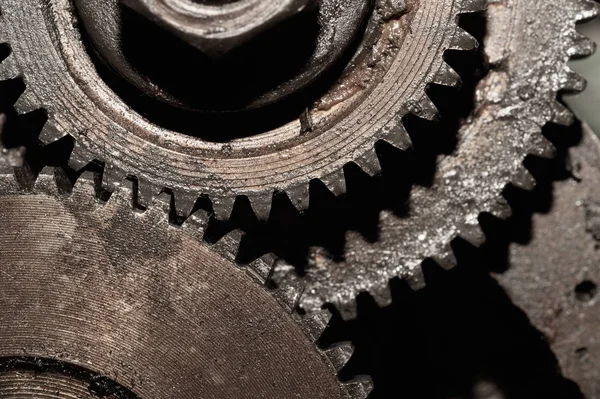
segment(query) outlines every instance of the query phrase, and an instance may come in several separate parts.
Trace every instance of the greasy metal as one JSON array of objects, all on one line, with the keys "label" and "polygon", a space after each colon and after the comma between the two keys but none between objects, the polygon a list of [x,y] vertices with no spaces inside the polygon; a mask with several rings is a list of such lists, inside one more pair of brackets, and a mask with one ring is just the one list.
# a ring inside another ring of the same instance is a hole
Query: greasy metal
[{"label": "greasy metal", "polygon": [[532,240],[526,245],[513,244],[510,253],[510,266],[507,271],[495,277],[507,292],[512,302],[526,313],[530,322],[543,333],[557,358],[563,375],[578,384],[585,398],[596,398],[600,396],[600,328],[600,299],[596,288],[600,281],[600,240],[589,231],[590,217],[587,209],[590,204],[600,203],[600,141],[592,131],[585,127],[582,142],[569,152],[575,178],[554,183],[553,204],[548,214],[534,214],[532,224]]},{"label": "greasy metal", "polygon": [[240,0],[225,2],[196,2],[188,0],[120,0],[124,4],[179,36],[208,55],[219,56],[239,45],[251,39],[272,26],[305,10],[305,8],[318,5],[316,0]]},{"label": "greasy metal", "polygon": [[[309,0],[257,1],[245,0],[223,5],[197,4],[185,7],[172,2],[141,0],[129,2],[132,7],[146,15],[156,13],[160,14],[159,20],[201,49],[214,57],[242,44],[278,21],[289,18],[293,14],[311,9]],[[369,0],[352,0],[341,2],[337,0],[321,1],[315,17],[318,21],[319,29],[312,55],[293,76],[262,93],[245,105],[243,109],[252,109],[271,104],[301,90],[318,78],[340,59],[363,26],[369,9]],[[175,93],[170,92],[154,77],[146,75],[133,65],[123,48],[123,24],[136,22],[124,20],[123,7],[118,0],[75,0],[74,4],[79,18],[86,33],[93,43],[96,50],[113,69],[148,95],[181,108],[196,109],[195,104],[188,104]],[[310,33],[298,31],[297,36]],[[239,66],[242,70],[245,66],[241,61]],[[163,22],[162,16],[169,20]],[[220,29],[213,28],[216,23]],[[200,69],[195,75],[202,74]],[[234,96],[239,93],[230,93]]]},{"label": "greasy metal", "polygon": [[[143,213],[132,210],[132,191],[115,192],[105,204],[95,199],[95,187],[89,177],[80,178],[70,197],[59,196],[53,177],[43,172],[31,193],[23,191],[12,176],[4,174],[0,178],[0,367],[0,396],[9,395],[16,389],[25,398],[49,395],[70,398],[87,387],[81,381],[60,370],[81,367],[126,389],[134,395],[125,398],[331,398],[365,398],[370,390],[369,381],[359,379],[346,383],[338,381],[337,374],[353,352],[347,343],[322,352],[315,343],[329,320],[328,312],[304,317],[293,312],[297,292],[292,286],[272,293],[264,287],[265,263],[262,259],[245,270],[235,266],[226,242],[212,249],[198,239],[203,225],[202,215],[195,215],[178,228],[168,224],[169,196],[166,203],[156,202]],[[34,376],[2,366],[10,358],[23,362],[23,358],[65,364],[63,368],[38,371]]]},{"label": "greasy metal", "polygon": [[43,108],[47,111],[48,120],[39,138],[47,144],[69,134],[76,140],[69,164],[78,171],[95,159],[105,163],[104,183],[111,188],[121,185],[125,176],[132,175],[139,179],[141,191],[150,196],[169,187],[185,211],[189,210],[199,195],[206,194],[211,198],[215,212],[220,217],[228,217],[237,196],[247,196],[259,218],[269,217],[273,191],[284,191],[299,209],[307,208],[309,180],[319,179],[336,194],[345,191],[344,165],[352,161],[372,175],[380,170],[379,160],[375,153],[374,144],[381,139],[402,148],[411,144],[401,122],[402,117],[410,113],[432,119],[436,114],[436,108],[424,92],[427,84],[456,85],[460,79],[442,58],[447,49],[470,49],[476,46],[475,40],[457,25],[458,14],[480,10],[486,3],[482,0],[407,1],[405,13],[389,12],[404,2],[382,1],[372,11],[373,17],[382,22],[379,37],[362,57],[355,59],[348,73],[324,96],[324,100],[310,107],[307,112],[312,123],[312,131],[306,132],[298,119],[266,133],[225,143],[208,142],[161,128],[148,122],[119,99],[99,77],[80,39],[70,0],[48,0],[40,7],[40,0],[3,0],[0,24],[0,38],[11,45],[12,53],[0,66],[0,79],[24,76],[27,88],[14,106],[21,113]]},{"label": "greasy metal", "polygon": [[[560,91],[581,91],[586,83],[566,66],[570,57],[588,55],[594,51],[594,44],[574,30],[576,22],[590,19],[598,13],[594,2],[583,0],[496,0],[489,3],[485,50],[492,69],[477,88],[475,111],[459,131],[457,148],[453,154],[439,159],[435,179],[431,187],[416,187],[410,194],[408,217],[400,217],[388,211],[381,212],[379,237],[376,242],[367,242],[359,233],[351,232],[347,235],[344,261],[337,263],[317,249],[312,252],[310,266],[301,279],[306,285],[298,304],[307,311],[316,311],[327,302],[339,307],[345,317],[353,317],[355,313],[355,298],[359,292],[368,291],[383,305],[391,302],[388,280],[400,275],[416,287],[423,285],[421,262],[430,256],[445,267],[452,267],[456,262],[450,243],[457,235],[477,245],[483,242],[484,236],[478,224],[478,215],[484,211],[504,218],[511,210],[500,196],[503,189],[509,182],[529,188],[535,181],[521,164],[527,154],[551,155],[553,148],[540,131],[547,122],[566,124],[572,121],[571,113],[556,100]],[[276,281],[294,280],[299,278],[288,264],[279,261],[274,277]]]}]

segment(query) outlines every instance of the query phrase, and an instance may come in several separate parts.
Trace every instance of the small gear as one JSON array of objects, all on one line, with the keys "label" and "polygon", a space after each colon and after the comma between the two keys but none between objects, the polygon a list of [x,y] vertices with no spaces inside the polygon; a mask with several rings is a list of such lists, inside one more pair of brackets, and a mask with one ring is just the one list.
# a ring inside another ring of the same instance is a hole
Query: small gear
[{"label": "small gear", "polygon": [[[485,4],[484,0],[396,1],[380,1],[371,7],[363,38],[343,72],[325,92],[309,104],[300,117],[256,135],[220,142],[207,140],[175,132],[152,122],[132,109],[101,77],[83,40],[85,36],[73,5],[70,0],[3,0],[1,6],[0,39],[11,46],[12,53],[2,64],[0,79],[23,77],[27,87],[15,107],[21,114],[43,108],[49,117],[39,137],[46,144],[68,137],[75,139],[69,165],[79,172],[95,161],[104,164],[104,185],[112,190],[130,176],[136,176],[140,185],[140,193],[147,200],[164,189],[174,192],[182,213],[188,214],[199,196],[208,195],[218,218],[229,217],[236,197],[247,196],[259,218],[266,219],[270,212],[273,192],[284,191],[299,210],[308,206],[310,180],[319,179],[335,194],[345,192],[344,165],[354,162],[369,174],[376,174],[381,168],[373,145],[381,140],[404,149],[410,145],[410,140],[400,120],[409,113],[424,118],[434,118],[438,111],[425,92],[429,84],[456,86],[461,79],[444,60],[446,50],[468,50],[477,46],[476,41],[458,25],[458,15],[481,10]],[[219,132],[236,114],[228,113],[216,126],[198,125],[195,130],[215,130]],[[330,7],[321,6],[325,13],[331,13]],[[278,113],[272,112],[267,117],[272,118]]]},{"label": "small gear", "polygon": [[180,227],[169,225],[170,196],[166,195],[166,203],[157,202],[143,212],[134,212],[129,191],[115,192],[106,203],[94,199],[94,175],[80,177],[70,197],[59,195],[51,174],[43,170],[32,191],[24,192],[11,174],[0,174],[0,257],[2,261],[0,285],[0,319],[11,322],[0,325],[0,395],[25,397],[146,398],[251,397],[364,399],[370,391],[370,381],[365,377],[342,383],[336,375],[353,353],[351,346],[343,343],[322,351],[315,344],[330,320],[328,311],[305,316],[295,313],[296,287],[287,287],[272,292],[265,287],[266,263],[261,259],[244,270],[235,266],[230,258],[227,239],[212,249],[195,237],[204,223],[199,216],[191,217]]},{"label": "small gear", "polygon": [[[355,298],[361,292],[370,292],[381,305],[390,304],[389,279],[400,276],[419,288],[425,282],[420,267],[424,259],[432,258],[445,268],[452,267],[456,263],[451,243],[458,236],[477,246],[485,239],[479,225],[479,216],[483,211],[504,218],[511,210],[500,194],[509,183],[525,188],[532,188],[535,181],[522,162],[527,155],[551,156],[554,148],[541,132],[547,123],[566,124],[572,123],[572,115],[556,98],[560,93],[582,91],[586,82],[566,66],[570,58],[590,55],[595,49],[594,43],[575,31],[576,22],[592,19],[597,13],[596,3],[585,0],[496,0],[490,2],[487,14],[487,35],[484,48],[490,64],[490,71],[477,87],[475,110],[458,133],[457,147],[454,153],[439,159],[433,184],[429,187],[416,187],[410,194],[407,216],[398,216],[387,210],[380,214],[378,241],[369,243],[358,233],[350,232],[347,236],[344,260],[338,263],[320,249],[312,251],[310,263],[301,279],[306,285],[298,304],[307,311],[316,311],[329,302],[339,308],[344,316],[350,318],[355,316]],[[279,260],[273,279],[277,282],[299,279],[293,266]]]}]

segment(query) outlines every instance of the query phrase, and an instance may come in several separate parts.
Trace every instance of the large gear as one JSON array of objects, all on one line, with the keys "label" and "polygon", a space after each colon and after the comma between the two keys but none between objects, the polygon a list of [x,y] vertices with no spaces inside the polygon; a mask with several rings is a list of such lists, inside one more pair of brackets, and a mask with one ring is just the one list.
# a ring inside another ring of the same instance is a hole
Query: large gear
[{"label": "large gear", "polygon": [[230,260],[227,239],[213,251],[195,237],[204,222],[198,217],[191,218],[179,228],[168,224],[169,197],[166,214],[160,201],[139,214],[131,206],[131,192],[114,193],[106,203],[94,199],[94,182],[82,176],[70,197],[60,196],[50,174],[43,171],[32,191],[24,192],[11,174],[0,175],[0,257],[2,261],[0,287],[0,396],[77,398],[196,398],[200,397],[271,398],[333,398],[358,399],[367,397],[371,383],[363,377],[342,384],[336,375],[353,353],[350,344],[341,344],[325,350],[319,349],[315,343],[329,322],[329,312],[303,316],[295,313],[296,288],[290,287],[271,292],[264,286],[265,262],[261,259],[243,271]]},{"label": "large gear", "polygon": [[[572,115],[556,98],[562,92],[576,92],[584,89],[585,81],[566,66],[571,58],[589,55],[595,50],[594,44],[575,30],[576,23],[593,18],[598,13],[595,3],[585,0],[495,0],[490,3],[487,14],[487,34],[484,48],[490,64],[490,71],[477,88],[475,111],[458,133],[457,147],[454,153],[439,159],[433,184],[429,187],[415,187],[410,194],[408,216],[401,217],[388,210],[380,214],[378,241],[369,242],[356,232],[348,233],[343,262],[338,263],[320,249],[313,250],[310,263],[301,279],[306,285],[298,304],[306,311],[316,311],[329,302],[339,308],[345,317],[355,317],[355,298],[361,292],[370,292],[381,305],[388,305],[391,300],[388,283],[391,278],[402,277],[418,288],[425,282],[420,265],[427,258],[432,258],[447,269],[456,263],[451,243],[458,236],[478,246],[486,239],[479,225],[479,215],[484,212],[505,218],[511,210],[501,195],[507,184],[511,183],[524,188],[531,188],[535,182],[522,163],[527,155],[549,156],[554,148],[541,132],[547,123],[567,124],[572,122]],[[288,281],[298,279],[294,267],[280,260],[274,277],[275,281]]]},{"label": "large gear", "polygon": [[23,77],[27,88],[16,104],[17,111],[24,113],[43,108],[49,117],[41,135],[42,142],[50,143],[65,137],[75,138],[69,165],[78,172],[94,161],[105,163],[104,183],[112,189],[130,175],[139,179],[141,193],[149,197],[166,189],[174,191],[183,214],[190,211],[199,195],[209,195],[215,213],[223,219],[229,216],[236,197],[247,196],[259,218],[268,217],[274,192],[283,191],[300,210],[308,205],[310,180],[319,179],[335,194],[345,192],[344,165],[354,162],[371,175],[381,170],[374,146],[380,139],[401,148],[409,146],[410,140],[400,120],[409,113],[424,118],[435,118],[436,108],[425,92],[429,84],[456,86],[460,78],[444,60],[445,51],[473,49],[477,42],[458,25],[458,15],[483,9],[484,0],[380,1],[372,10],[365,41],[344,74],[330,90],[304,112],[302,117],[265,133],[221,143],[190,137],[155,125],[131,109],[100,77],[83,43],[72,3],[67,0],[54,0],[42,3],[38,0],[2,0],[1,5],[0,39],[11,46],[12,53],[2,64],[1,79]]}]

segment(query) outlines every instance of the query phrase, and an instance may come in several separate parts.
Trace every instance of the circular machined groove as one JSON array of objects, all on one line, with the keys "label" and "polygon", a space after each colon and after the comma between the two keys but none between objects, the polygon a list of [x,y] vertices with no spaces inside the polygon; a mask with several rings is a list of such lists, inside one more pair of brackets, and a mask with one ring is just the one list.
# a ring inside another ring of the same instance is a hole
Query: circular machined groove
[{"label": "circular machined groove", "polygon": [[435,108],[424,92],[428,83],[455,85],[459,79],[443,60],[443,53],[448,49],[471,48],[475,41],[456,25],[457,14],[481,8],[482,1],[472,0],[445,0],[433,2],[407,1],[405,15],[389,15],[382,22],[379,39],[373,46],[374,51],[354,61],[353,71],[309,109],[302,122],[296,120],[263,134],[222,143],[204,141],[161,128],[147,121],[121,101],[98,76],[73,24],[73,12],[69,0],[51,0],[47,7],[37,7],[39,0],[9,0],[4,5],[0,30],[2,38],[11,45],[13,53],[3,64],[3,78],[22,74],[28,87],[16,106],[22,112],[43,108],[48,112],[49,119],[42,133],[42,140],[50,142],[66,135],[74,137],[76,142],[70,163],[75,168],[81,168],[94,159],[105,162],[107,185],[118,185],[126,175],[134,175],[155,193],[166,187],[190,199],[206,193],[210,197],[218,216],[227,218],[236,196],[247,195],[260,218],[268,216],[273,191],[284,190],[299,209],[308,206],[308,181],[319,178],[336,194],[345,190],[342,167],[352,160],[371,174],[380,169],[373,143],[382,139],[402,147],[408,139],[399,118],[410,111],[426,118],[435,115]]}]

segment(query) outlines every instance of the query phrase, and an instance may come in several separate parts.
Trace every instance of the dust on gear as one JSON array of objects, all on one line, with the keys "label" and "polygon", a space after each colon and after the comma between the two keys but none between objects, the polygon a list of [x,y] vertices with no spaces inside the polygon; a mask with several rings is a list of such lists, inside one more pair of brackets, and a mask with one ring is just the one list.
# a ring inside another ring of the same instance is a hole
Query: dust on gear
[{"label": "dust on gear", "polygon": [[0,257],[2,261],[0,285],[0,319],[11,321],[0,325],[0,394],[17,394],[21,397],[74,397],[159,398],[288,397],[357,399],[367,397],[371,381],[362,377],[342,384],[336,375],[351,356],[352,348],[346,343],[322,351],[315,344],[330,319],[327,311],[304,317],[294,312],[298,292],[293,286],[272,292],[265,287],[266,262],[261,259],[246,269],[237,268],[231,260],[227,240],[212,249],[196,237],[204,219],[199,215],[193,216],[179,228],[168,224],[169,203],[157,202],[140,214],[131,207],[131,192],[115,192],[106,203],[94,199],[95,184],[86,177],[80,179],[69,197],[59,195],[51,175],[43,172],[32,191],[24,192],[12,176],[3,172],[0,176]]},{"label": "dust on gear", "polygon": [[476,40],[457,25],[459,14],[481,10],[485,4],[484,0],[396,1],[378,1],[369,18],[378,26],[368,31],[370,41],[364,43],[338,81],[299,118],[268,132],[223,143],[212,142],[171,131],[149,122],[120,99],[99,76],[83,44],[71,0],[3,0],[1,6],[0,39],[11,46],[12,54],[2,63],[0,79],[23,77],[27,88],[16,104],[17,111],[24,113],[43,108],[49,116],[40,137],[43,142],[50,143],[70,135],[76,142],[69,161],[72,168],[81,170],[94,160],[105,163],[104,178],[106,186],[113,188],[121,184],[126,176],[134,176],[140,181],[140,193],[148,198],[166,188],[174,192],[183,214],[191,209],[198,196],[208,195],[217,215],[223,219],[229,216],[236,197],[247,195],[256,214],[262,218],[268,217],[274,191],[284,191],[299,210],[308,206],[310,180],[319,179],[335,194],[345,192],[344,165],[353,161],[369,174],[376,174],[381,168],[373,145],[380,139],[401,148],[409,146],[410,140],[401,122],[403,116],[413,114],[423,118],[434,118],[438,112],[424,90],[430,84],[453,86],[459,84],[459,77],[442,58],[447,50],[468,50],[477,46]]},{"label": "dust on gear", "polygon": [[[455,152],[438,160],[437,170],[431,187],[414,187],[409,198],[407,215],[402,217],[385,210],[380,215],[378,241],[369,243],[358,233],[348,232],[343,262],[338,263],[318,248],[312,252],[309,266],[301,279],[306,285],[298,305],[308,311],[316,311],[328,302],[339,308],[344,316],[350,318],[355,316],[355,298],[361,292],[369,292],[383,306],[392,301],[388,283],[391,278],[402,277],[418,288],[424,283],[421,265],[426,258],[432,258],[445,268],[452,267],[456,262],[451,245],[453,239],[460,237],[476,245],[481,244],[485,238],[477,220],[482,211],[505,218],[511,211],[501,194],[508,183],[530,189],[536,181],[522,164],[527,154],[550,156],[554,146],[542,135],[542,129],[547,123],[570,124],[573,116],[556,98],[561,93],[582,91],[585,81],[566,66],[570,58],[591,55],[596,45],[575,30],[576,23],[593,18],[597,13],[596,3],[585,0],[495,0],[490,2],[487,14],[487,35],[484,49],[490,62],[490,71],[477,87],[475,110],[459,131]],[[279,261],[274,276],[275,281],[298,280],[294,267]]]}]

